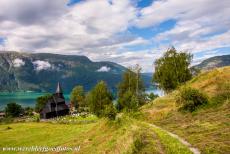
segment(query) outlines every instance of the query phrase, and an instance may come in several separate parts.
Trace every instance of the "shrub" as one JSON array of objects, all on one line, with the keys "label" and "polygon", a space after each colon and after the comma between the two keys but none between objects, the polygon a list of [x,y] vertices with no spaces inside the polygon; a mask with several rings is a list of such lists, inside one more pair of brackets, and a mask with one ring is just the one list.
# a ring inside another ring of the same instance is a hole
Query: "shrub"
[{"label": "shrub", "polygon": [[116,111],[115,107],[112,105],[106,105],[104,112],[104,116],[111,120],[115,120],[117,112]]},{"label": "shrub", "polygon": [[180,109],[191,112],[195,111],[197,108],[208,103],[208,97],[203,93],[196,89],[194,89],[190,87],[189,88],[185,87],[185,88],[180,89],[179,95],[177,99],[177,103],[181,105]]},{"label": "shrub", "polygon": [[40,115],[38,114],[37,114],[33,115],[32,119],[33,117],[33,122],[40,122]]},{"label": "shrub", "polygon": [[159,97],[158,95],[151,92],[151,93],[147,95],[147,98],[151,101],[155,100],[158,96]]},{"label": "shrub", "polygon": [[14,102],[10,103],[9,102],[5,108],[5,112],[7,117],[19,117],[19,116],[22,112],[23,111],[21,105],[18,104]]}]

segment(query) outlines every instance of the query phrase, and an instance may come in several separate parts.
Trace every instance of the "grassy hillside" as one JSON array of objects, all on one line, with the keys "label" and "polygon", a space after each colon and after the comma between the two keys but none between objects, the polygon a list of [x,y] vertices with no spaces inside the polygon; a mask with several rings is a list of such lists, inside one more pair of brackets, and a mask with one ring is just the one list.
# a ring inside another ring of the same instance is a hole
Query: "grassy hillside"
[{"label": "grassy hillside", "polygon": [[[81,153],[85,154],[98,153],[109,153],[116,154],[125,153],[129,154],[134,153],[143,153],[148,154],[157,153],[168,154],[172,153],[185,154],[191,154],[191,151],[184,145],[180,143],[177,139],[173,138],[160,129],[153,127],[146,123],[135,120],[131,115],[122,114],[114,121],[109,121],[105,119],[98,119],[92,123],[85,124],[83,123],[66,123],[64,124],[62,120],[56,123],[51,122],[30,123],[32,122],[5,124],[1,124],[0,127],[0,148],[5,147],[29,147],[33,146],[46,147],[70,147],[72,148],[80,146],[80,151],[74,153]],[[0,150],[1,153],[16,153],[12,151],[3,152]],[[50,151],[48,153],[56,153]],[[92,118],[88,119],[92,121]],[[84,119],[87,121],[88,118]],[[72,151],[68,153],[73,153]]]},{"label": "grassy hillside", "polygon": [[[127,127],[127,125],[122,125],[121,127],[117,127],[116,124],[110,124],[106,119],[100,119],[93,123],[85,124],[75,124],[71,123],[67,124],[57,123],[42,122],[38,123],[20,123],[4,124],[0,125],[0,138],[5,140],[0,140],[0,147],[29,147],[34,146],[55,147],[59,146],[66,147],[80,147],[79,153],[101,153],[104,151],[115,153],[121,153],[128,150],[126,149],[130,147],[126,145],[131,145],[132,140],[129,139],[133,132],[137,128],[133,127]],[[15,153],[11,151],[12,152],[4,152],[7,153]]]},{"label": "grassy hillside", "polygon": [[230,93],[230,67],[223,67],[209,72],[205,72],[196,77],[187,83],[185,86],[189,86],[200,90],[207,94],[209,98],[209,104],[201,108],[196,111],[191,113],[185,112],[179,112],[178,107],[176,103],[176,96],[179,91],[175,91],[165,97],[159,98],[147,105],[142,108],[142,111],[145,113],[147,121],[155,124],[184,138],[196,147],[200,149],[202,153],[224,153],[222,154],[230,153],[230,99],[229,101]]},{"label": "grassy hillside", "polygon": [[[175,101],[178,92],[176,91],[164,97],[159,98],[141,108],[142,112],[132,113],[119,113],[115,121],[109,121],[106,119],[99,119],[94,116],[72,118],[74,117],[64,117],[58,120],[54,120],[42,122],[25,122],[6,124],[0,124],[0,149],[3,147],[24,147],[37,146],[56,147],[60,146],[65,147],[80,147],[80,151],[75,153],[91,154],[92,153],[107,153],[118,154],[122,153],[133,154],[188,154],[192,153],[187,146],[181,143],[177,138],[173,137],[168,133],[165,130],[175,133],[186,140],[203,153],[230,153],[229,135],[230,129],[230,104],[229,99],[230,71],[230,67],[226,67],[201,74],[187,83],[186,86],[197,88],[206,93],[209,97],[209,104],[200,108],[196,111],[191,113],[185,112],[179,112]],[[162,129],[150,124],[154,124],[163,128]],[[16,153],[11,151],[6,153]],[[50,151],[48,153],[56,153]]]}]

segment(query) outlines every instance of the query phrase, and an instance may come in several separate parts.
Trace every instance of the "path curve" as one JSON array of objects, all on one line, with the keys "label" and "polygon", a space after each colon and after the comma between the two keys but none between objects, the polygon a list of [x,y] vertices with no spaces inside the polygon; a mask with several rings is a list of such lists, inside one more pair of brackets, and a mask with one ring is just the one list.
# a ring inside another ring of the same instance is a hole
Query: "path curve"
[{"label": "path curve", "polygon": [[152,127],[154,127],[159,129],[165,132],[171,136],[172,137],[177,139],[183,144],[189,148],[191,152],[193,152],[195,154],[199,154],[202,152],[198,151],[200,150],[194,147],[188,142],[182,138],[177,135],[166,130],[153,124],[148,124]]}]

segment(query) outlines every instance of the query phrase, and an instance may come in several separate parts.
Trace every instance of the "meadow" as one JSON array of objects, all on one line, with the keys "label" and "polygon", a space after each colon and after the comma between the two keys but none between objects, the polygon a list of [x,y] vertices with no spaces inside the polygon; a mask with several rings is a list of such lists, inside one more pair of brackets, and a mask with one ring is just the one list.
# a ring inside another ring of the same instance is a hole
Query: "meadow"
[{"label": "meadow", "polygon": [[196,147],[201,150],[202,153],[224,153],[222,154],[230,153],[230,133],[230,102],[229,98],[230,94],[230,67],[224,67],[209,72],[205,72],[194,78],[185,85],[183,86],[188,86],[199,89],[204,92],[209,96],[209,104],[199,108],[198,110],[191,113],[187,112],[182,112],[178,111],[178,106],[176,102],[178,91],[175,91],[165,97],[159,98],[154,101],[146,106],[142,107],[142,111],[145,113],[147,121],[155,124],[161,127],[182,137],[188,141]]},{"label": "meadow", "polygon": [[[98,118],[92,115],[75,117],[67,116],[51,120],[35,122],[0,123],[0,147],[29,147],[34,146],[57,147],[80,147],[79,151],[65,151],[65,153],[81,153],[85,154],[98,153],[110,153],[114,154],[123,153],[129,154],[134,153],[138,154],[141,153],[150,154],[154,153],[167,154],[188,154],[192,153],[188,146],[183,144],[176,138],[168,134],[165,130],[178,135],[190,143],[201,151],[201,153],[230,153],[229,139],[230,125],[230,111],[229,113],[230,103],[228,97],[229,92],[230,67],[225,67],[209,72],[205,72],[188,82],[183,86],[189,86],[199,88],[209,96],[209,104],[201,107],[192,113],[179,111],[176,99],[178,92],[177,90],[163,97],[158,98],[142,107],[139,111],[128,113],[119,113],[114,121],[109,120],[105,118]],[[1,151],[1,153],[16,153],[12,151]],[[53,151],[48,151],[48,153],[58,153]],[[160,127],[154,127],[152,124]],[[26,153],[24,152],[16,152],[19,153]]]}]

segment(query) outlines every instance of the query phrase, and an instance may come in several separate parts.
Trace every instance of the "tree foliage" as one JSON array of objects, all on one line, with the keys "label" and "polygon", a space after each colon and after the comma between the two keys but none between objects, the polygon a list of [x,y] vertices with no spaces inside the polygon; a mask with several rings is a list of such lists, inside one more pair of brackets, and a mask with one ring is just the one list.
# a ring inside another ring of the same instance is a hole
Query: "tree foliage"
[{"label": "tree foliage", "polygon": [[18,104],[14,102],[10,103],[8,103],[5,109],[6,116],[9,117],[19,117],[19,116],[22,112],[23,110],[21,106],[21,105]]},{"label": "tree foliage", "polygon": [[89,104],[90,111],[99,117],[103,117],[105,114],[105,109],[109,106],[113,105],[112,102],[112,95],[108,89],[108,88],[105,82],[104,81],[100,81],[88,94],[86,99],[88,104]]},{"label": "tree foliage", "polygon": [[[140,74],[141,68],[137,64],[134,68],[130,68],[125,71],[123,75],[122,80],[119,84],[118,87],[118,101],[117,108],[120,110],[127,108],[125,109],[134,109],[138,106],[140,106],[144,104],[145,102],[145,97],[144,93],[145,89],[143,81],[141,77],[141,72]],[[135,103],[131,102],[134,101]],[[133,105],[135,106],[132,106]]]},{"label": "tree foliage", "polygon": [[75,86],[72,91],[71,93],[70,100],[73,106],[74,104],[75,108],[84,107],[88,106],[87,105],[85,99],[85,94],[83,86]]},{"label": "tree foliage", "polygon": [[190,64],[192,59],[192,55],[190,53],[182,52],[177,52],[175,48],[173,47],[172,47],[160,58],[155,62],[155,72],[153,76],[153,81],[159,84],[159,88],[163,89],[165,92],[169,92],[177,87],[181,84],[191,79],[192,75],[190,70],[189,67]]},{"label": "tree foliage", "polygon": [[155,99],[160,96],[156,95],[158,94],[151,93],[149,94],[147,95],[149,96],[147,96],[149,100],[153,101]]},{"label": "tree foliage", "polygon": [[36,100],[35,110],[36,112],[40,112],[42,110],[40,109],[44,109],[43,108],[47,102],[52,96],[51,94],[46,94],[46,95],[38,97]]}]

